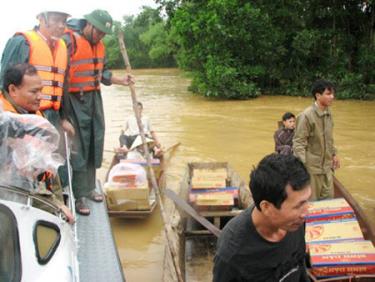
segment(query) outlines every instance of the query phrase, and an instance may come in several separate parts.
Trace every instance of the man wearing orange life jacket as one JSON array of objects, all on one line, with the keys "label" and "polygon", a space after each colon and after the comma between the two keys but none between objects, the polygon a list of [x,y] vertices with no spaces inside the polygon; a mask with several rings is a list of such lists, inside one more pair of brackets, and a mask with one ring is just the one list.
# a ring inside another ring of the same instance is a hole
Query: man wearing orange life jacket
[{"label": "man wearing orange life jacket", "polygon": [[[35,114],[40,116],[44,116],[39,110],[40,104],[42,97],[42,79],[38,76],[36,67],[26,63],[14,65],[8,68],[4,74],[3,87],[2,85],[3,90],[0,94],[0,102],[4,111],[6,111],[18,114]],[[50,198],[64,213],[70,223],[74,222],[73,216],[69,209],[54,197]],[[43,181],[48,186],[53,180],[51,174],[46,172],[37,179],[33,179],[33,181]]]},{"label": "man wearing orange life jacket", "polygon": [[[19,32],[9,39],[4,49],[1,61],[1,66],[0,85],[2,85],[4,73],[8,67],[20,63],[29,63],[35,66],[42,81],[43,87],[41,100],[39,109],[50,122],[62,133],[62,129],[66,131],[71,135],[74,135],[74,129],[64,113],[62,105],[62,100],[64,93],[64,83],[66,83],[68,58],[66,45],[61,38],[66,28],[66,20],[70,15],[67,13],[58,11],[54,8],[38,14],[39,25],[32,30],[24,32]],[[60,167],[59,172],[64,187],[68,184],[66,167]],[[63,151],[64,145],[62,141],[60,145],[60,150]],[[65,92],[67,88],[65,85]]]},{"label": "man wearing orange life jacket", "polygon": [[59,39],[63,34],[65,29],[66,19],[70,15],[64,12],[49,10],[38,14],[39,25],[32,30],[24,32],[19,32],[9,39],[2,54],[1,65],[0,85],[2,85],[4,73],[9,66],[21,63],[29,63],[35,66],[42,81],[43,86],[40,107],[45,116],[55,127],[60,128],[60,126],[70,134],[74,134],[74,129],[66,118],[62,109],[61,105],[68,61],[67,50],[63,40]]},{"label": "man wearing orange life jacket", "polygon": [[131,74],[122,78],[114,76],[107,68],[105,54],[105,48],[101,39],[107,34],[112,32],[112,19],[108,12],[101,10],[96,10],[86,15],[85,14],[84,19],[67,21],[69,29],[63,37],[67,47],[70,61],[69,82],[69,94],[65,96],[64,105],[68,118],[72,121],[76,134],[73,141],[72,165],[73,169],[73,189],[76,200],[76,208],[77,212],[83,215],[89,215],[90,211],[89,207],[86,202],[86,198],[99,202],[103,201],[103,196],[95,192],[96,174],[96,168],[101,167],[102,159],[105,127],[103,107],[101,94],[100,83],[107,85],[116,84],[125,86],[133,83]]}]

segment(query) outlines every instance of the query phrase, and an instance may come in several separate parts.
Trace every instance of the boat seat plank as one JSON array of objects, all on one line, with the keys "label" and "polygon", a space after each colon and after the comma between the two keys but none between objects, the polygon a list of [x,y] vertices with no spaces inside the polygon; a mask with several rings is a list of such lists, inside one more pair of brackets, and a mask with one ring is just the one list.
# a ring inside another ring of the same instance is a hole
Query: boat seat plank
[{"label": "boat seat plank", "polygon": [[185,234],[186,238],[200,237],[204,237],[208,236],[213,237],[214,235],[210,232],[207,230],[191,230],[189,231],[185,231]]}]

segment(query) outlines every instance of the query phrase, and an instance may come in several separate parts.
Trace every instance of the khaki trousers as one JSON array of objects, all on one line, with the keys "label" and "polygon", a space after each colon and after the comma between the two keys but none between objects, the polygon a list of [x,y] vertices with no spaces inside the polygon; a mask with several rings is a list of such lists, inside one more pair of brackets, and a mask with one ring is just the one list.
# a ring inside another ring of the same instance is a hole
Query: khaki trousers
[{"label": "khaki trousers", "polygon": [[329,172],[325,174],[314,174],[310,172],[311,182],[312,194],[310,199],[313,200],[320,200],[333,198],[333,174],[331,170],[330,172]]}]

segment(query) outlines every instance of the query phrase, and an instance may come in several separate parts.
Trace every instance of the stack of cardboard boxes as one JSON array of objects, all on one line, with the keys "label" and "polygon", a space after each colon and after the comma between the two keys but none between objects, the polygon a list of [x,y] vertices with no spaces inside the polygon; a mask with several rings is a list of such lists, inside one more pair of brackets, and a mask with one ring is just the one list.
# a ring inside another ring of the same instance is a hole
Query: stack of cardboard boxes
[{"label": "stack of cardboard boxes", "polygon": [[233,187],[227,186],[228,180],[227,168],[218,168],[216,169],[194,169],[192,173],[191,184],[189,192],[189,201],[196,209],[201,211],[206,210],[229,210],[238,204],[238,187]]},{"label": "stack of cardboard boxes", "polygon": [[114,211],[145,210],[150,210],[149,192],[150,194],[145,170],[141,165],[127,162],[121,162],[114,166],[109,173],[108,182],[104,185],[108,208]]},{"label": "stack of cardboard boxes", "polygon": [[306,219],[306,240],[310,261],[312,273],[318,277],[328,277],[345,276],[359,274],[375,274],[375,249],[371,242],[364,240],[361,230],[353,210],[347,202],[341,198],[328,200],[318,201],[310,203],[309,213]]}]

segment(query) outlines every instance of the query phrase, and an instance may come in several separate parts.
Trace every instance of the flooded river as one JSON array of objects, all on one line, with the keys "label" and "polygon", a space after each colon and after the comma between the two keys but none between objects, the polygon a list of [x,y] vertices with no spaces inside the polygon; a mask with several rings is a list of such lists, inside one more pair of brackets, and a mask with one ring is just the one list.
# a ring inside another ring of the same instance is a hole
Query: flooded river
[{"label": "flooded river", "polygon": [[[187,91],[189,80],[177,69],[157,69],[155,70],[138,70],[133,72],[136,77],[136,90],[138,98],[144,105],[144,114],[150,117],[164,147],[181,142],[167,171],[167,187],[177,190],[187,162],[196,161],[228,161],[248,183],[250,170],[265,155],[272,152],[274,148],[273,134],[277,126],[277,122],[285,111],[300,112],[312,102],[312,98],[282,97],[274,96],[245,101],[214,101],[193,95]],[[335,101],[332,109],[334,117],[335,127],[334,136],[342,167],[335,175],[349,190],[375,225],[375,102],[351,101]],[[162,281],[164,248],[162,222],[158,209],[152,216],[144,220],[131,220],[111,219],[115,237],[127,282],[144,281]],[[104,160],[103,165],[99,172],[99,177],[103,181],[112,157],[111,150],[118,145],[118,137],[126,116],[133,114],[129,89],[125,87],[112,86],[103,88],[103,95],[106,118],[106,132]]]}]

